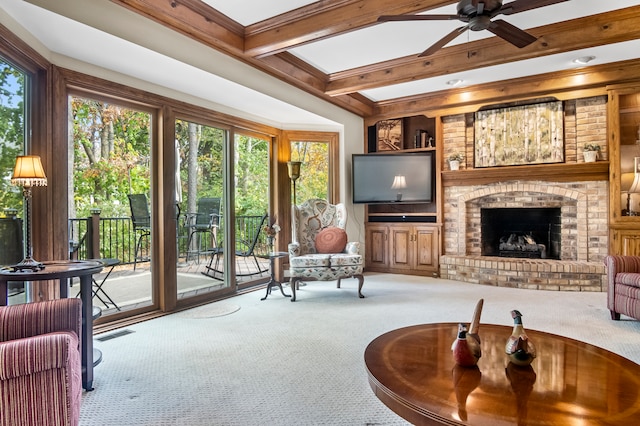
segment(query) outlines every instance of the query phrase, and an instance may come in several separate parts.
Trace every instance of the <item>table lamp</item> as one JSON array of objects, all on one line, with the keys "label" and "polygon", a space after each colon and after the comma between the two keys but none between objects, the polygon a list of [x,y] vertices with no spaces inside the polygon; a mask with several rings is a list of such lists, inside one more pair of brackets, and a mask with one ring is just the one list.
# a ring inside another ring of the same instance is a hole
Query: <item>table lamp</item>
[{"label": "table lamp", "polygon": [[631,210],[630,195],[636,193],[640,193],[640,173],[635,173],[634,179],[632,184],[631,185],[631,186],[627,192],[627,210],[629,215],[637,215]]},{"label": "table lamp", "polygon": [[44,268],[43,264],[33,259],[31,218],[32,186],[47,186],[47,179],[43,169],[40,157],[35,155],[26,155],[24,156],[17,156],[14,171],[11,180],[12,185],[23,186],[23,193],[25,209],[25,231],[26,229],[25,241],[26,245],[24,259],[14,267],[16,271],[30,270],[35,272]]},{"label": "table lamp", "polygon": [[406,179],[404,175],[396,175],[394,178],[391,188],[394,189],[398,189],[397,196],[397,201],[401,201],[402,197],[403,193],[402,195],[401,189],[403,189],[407,187]]}]

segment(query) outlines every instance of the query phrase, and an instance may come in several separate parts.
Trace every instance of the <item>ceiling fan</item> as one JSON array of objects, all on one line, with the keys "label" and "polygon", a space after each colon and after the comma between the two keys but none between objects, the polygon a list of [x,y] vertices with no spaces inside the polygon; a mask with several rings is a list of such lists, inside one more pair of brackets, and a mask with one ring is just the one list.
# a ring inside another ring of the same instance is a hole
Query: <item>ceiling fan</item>
[{"label": "ceiling fan", "polygon": [[507,22],[500,19],[493,21],[491,20],[499,14],[509,15],[559,3],[570,0],[515,0],[503,6],[502,0],[460,0],[457,6],[457,15],[383,15],[378,18],[378,22],[432,20],[458,20],[467,24],[456,29],[431,46],[418,56],[422,57],[431,55],[469,29],[475,31],[487,30],[516,46],[522,48],[534,42],[537,38]]}]

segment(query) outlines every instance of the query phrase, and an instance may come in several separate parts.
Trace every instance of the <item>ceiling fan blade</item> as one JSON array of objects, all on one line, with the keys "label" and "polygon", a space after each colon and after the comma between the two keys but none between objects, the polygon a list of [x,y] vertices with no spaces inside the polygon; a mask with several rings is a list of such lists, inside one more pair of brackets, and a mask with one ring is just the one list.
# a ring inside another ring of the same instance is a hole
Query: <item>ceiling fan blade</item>
[{"label": "ceiling fan blade", "polygon": [[451,32],[431,46],[419,55],[419,57],[424,57],[432,55],[461,34],[468,29],[468,26],[464,26],[458,28]]},{"label": "ceiling fan blade", "polygon": [[537,38],[507,22],[499,19],[499,20],[492,21],[491,25],[487,28],[489,31],[516,46],[522,48],[536,41]]},{"label": "ceiling fan blade", "polygon": [[437,20],[454,20],[458,19],[458,15],[382,15],[376,20],[379,22],[402,21],[414,21]]},{"label": "ceiling fan blade", "polygon": [[499,13],[506,15],[509,15],[526,11],[542,7],[553,5],[559,3],[565,2],[570,0],[517,0],[502,6]]}]

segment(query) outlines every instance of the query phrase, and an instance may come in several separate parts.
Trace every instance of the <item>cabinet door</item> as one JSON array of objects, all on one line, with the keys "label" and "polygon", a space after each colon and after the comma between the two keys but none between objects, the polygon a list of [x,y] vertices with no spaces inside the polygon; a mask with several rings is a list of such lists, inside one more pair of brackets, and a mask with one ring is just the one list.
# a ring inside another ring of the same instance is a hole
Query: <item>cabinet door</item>
[{"label": "cabinet door", "polygon": [[366,249],[365,262],[367,268],[388,267],[388,227],[385,225],[375,225],[367,224],[366,229]]},{"label": "cabinet door", "polygon": [[414,237],[414,231],[412,226],[395,225],[390,227],[390,240],[391,252],[390,267],[396,269],[412,269],[415,263],[414,256],[414,250],[415,246]]},{"label": "cabinet door", "polygon": [[612,234],[613,238],[613,253],[621,255],[634,256],[640,256],[640,230],[614,230]]},{"label": "cabinet door", "polygon": [[415,227],[415,244],[416,248],[415,253],[415,269],[432,270],[439,268],[439,233],[437,227]]}]

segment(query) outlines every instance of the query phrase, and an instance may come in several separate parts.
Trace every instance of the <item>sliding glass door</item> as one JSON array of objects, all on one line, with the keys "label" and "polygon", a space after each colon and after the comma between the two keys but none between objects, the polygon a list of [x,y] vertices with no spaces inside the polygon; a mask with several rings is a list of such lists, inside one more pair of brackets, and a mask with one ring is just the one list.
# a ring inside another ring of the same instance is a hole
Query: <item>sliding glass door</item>
[{"label": "sliding glass door", "polygon": [[100,99],[84,94],[76,94],[68,97],[69,114],[68,177],[69,256],[73,259],[101,259],[107,265],[101,275],[95,278],[101,283],[110,272],[101,290],[94,298],[94,304],[102,309],[104,315],[151,309],[154,305],[152,271],[153,257],[151,247],[153,235],[153,212],[151,206],[151,184],[152,157],[151,148],[153,113],[105,99]]},{"label": "sliding glass door", "polygon": [[224,224],[226,208],[224,190],[224,157],[228,136],[227,130],[186,120],[176,120],[176,138],[175,142],[176,166],[176,191],[177,239],[176,243],[178,260],[177,267],[178,298],[186,298],[227,289],[228,285],[225,279],[224,256]]},{"label": "sliding glass door", "polygon": [[236,133],[234,140],[234,198],[235,202],[234,211],[234,242],[236,258],[234,263],[237,283],[239,288],[247,287],[259,280],[266,280],[269,275],[269,263],[264,257],[269,251],[269,246],[265,228],[277,219],[269,216],[270,170],[269,163],[271,145],[269,140],[261,136]]}]

